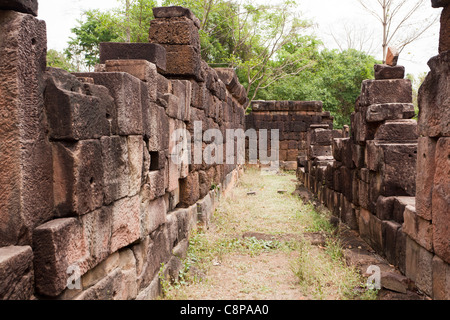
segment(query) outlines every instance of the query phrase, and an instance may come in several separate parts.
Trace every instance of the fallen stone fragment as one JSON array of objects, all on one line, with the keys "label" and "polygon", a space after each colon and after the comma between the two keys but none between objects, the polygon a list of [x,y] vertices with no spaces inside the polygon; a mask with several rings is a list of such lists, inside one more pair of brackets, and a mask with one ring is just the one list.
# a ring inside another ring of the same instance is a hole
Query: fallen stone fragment
[{"label": "fallen stone fragment", "polygon": [[287,193],[287,190],[278,190],[278,194],[283,194]]},{"label": "fallen stone fragment", "polygon": [[404,276],[403,275],[391,272],[382,272],[381,275],[381,284],[383,288],[393,291],[406,294],[409,284],[409,279]]},{"label": "fallen stone fragment", "polygon": [[389,47],[388,50],[386,57],[386,65],[394,67],[398,64],[397,63],[399,56],[400,53],[399,53],[398,49],[397,49],[393,47]]},{"label": "fallen stone fragment", "polygon": [[247,195],[256,195],[256,192],[252,191],[251,192],[247,192]]}]

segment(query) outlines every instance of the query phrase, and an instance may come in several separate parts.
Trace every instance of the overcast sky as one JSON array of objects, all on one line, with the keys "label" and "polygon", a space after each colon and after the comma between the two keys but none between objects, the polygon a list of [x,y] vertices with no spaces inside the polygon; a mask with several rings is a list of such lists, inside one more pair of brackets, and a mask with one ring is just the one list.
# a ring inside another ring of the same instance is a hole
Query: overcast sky
[{"label": "overcast sky", "polygon": [[[366,42],[366,46],[374,48],[373,54],[377,59],[381,59],[381,44],[376,43],[381,37],[381,32],[379,24],[374,17],[367,13],[356,0],[298,0],[303,17],[310,19],[316,24],[315,31],[318,37],[322,39],[327,48],[337,48],[336,41],[333,40],[333,36],[342,40],[346,33],[344,27],[353,32],[361,32],[373,38],[374,42]],[[39,0],[39,18],[46,21],[48,37],[48,48],[62,51],[66,46],[71,34],[70,30],[76,25],[76,20],[80,18],[82,11],[88,9],[98,9],[105,10],[117,7],[118,0]],[[439,24],[438,22],[427,34],[424,38],[408,46],[402,53],[398,64],[404,65],[408,73],[416,74],[429,71],[427,64],[428,59],[438,54]],[[432,9],[431,4],[421,13],[425,18],[438,13],[440,9]]]}]

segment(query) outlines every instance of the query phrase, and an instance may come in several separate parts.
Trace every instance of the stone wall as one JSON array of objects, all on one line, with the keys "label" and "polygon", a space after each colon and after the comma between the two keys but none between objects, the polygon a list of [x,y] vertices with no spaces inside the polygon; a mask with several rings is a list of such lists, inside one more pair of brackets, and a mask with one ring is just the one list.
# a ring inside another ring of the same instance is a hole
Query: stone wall
[{"label": "stone wall", "polygon": [[[333,119],[328,112],[322,110],[323,105],[321,101],[254,101],[251,106],[252,112],[246,116],[246,129],[254,129],[258,131],[263,129],[272,130],[279,130],[279,159],[281,168],[293,170],[297,170],[297,158],[307,156],[307,132],[310,127],[316,124],[322,127],[333,128]],[[270,151],[271,142],[269,133],[268,138],[268,147]]]},{"label": "stone wall", "polygon": [[[193,137],[196,133],[194,123],[201,120],[200,141],[206,129],[244,129],[246,101],[233,70],[223,69],[218,73],[201,60],[196,19],[189,10],[181,7],[155,8],[155,19],[151,24],[149,44],[131,44],[106,43],[101,45],[101,65],[96,67],[96,72],[71,74],[60,69],[46,68],[46,25],[22,7],[37,1],[7,1],[8,7],[0,6],[0,86],[0,147],[0,299],[153,299],[161,292],[159,274],[162,264],[164,274],[176,279],[187,250],[190,229],[200,226],[206,227],[221,194],[231,187],[241,169],[235,164],[196,164],[183,157],[179,163],[171,160],[171,152],[177,144],[179,155],[194,149],[196,140],[186,140],[188,133]],[[199,143],[202,151],[208,146],[209,141]]]},{"label": "stone wall", "polygon": [[409,252],[410,267],[406,269],[407,276],[420,283],[422,287],[436,299],[450,299],[450,111],[450,35],[450,0],[432,0],[433,7],[444,7],[441,16],[441,28],[439,50],[440,54],[430,59],[428,64],[431,69],[419,91],[419,112],[418,131],[419,137],[416,188],[416,210],[405,215],[405,220],[408,219],[407,238],[411,248]]},{"label": "stone wall", "polygon": [[[309,151],[307,159],[299,158],[298,177],[302,185],[314,193],[320,202],[327,206],[332,213],[354,230],[375,250],[413,282],[420,291],[435,299],[450,299],[450,189],[450,174],[449,109],[448,97],[450,92],[448,39],[447,33],[449,1],[433,1],[433,6],[444,6],[441,22],[440,54],[429,61],[431,71],[419,91],[419,121],[411,120],[414,115],[410,81],[403,79],[406,70],[400,66],[375,65],[375,80],[363,81],[361,94],[356,104],[355,112],[352,116],[351,138],[333,138],[337,133],[322,128],[310,127],[307,136]],[[321,150],[332,150],[332,156],[326,156]]]}]

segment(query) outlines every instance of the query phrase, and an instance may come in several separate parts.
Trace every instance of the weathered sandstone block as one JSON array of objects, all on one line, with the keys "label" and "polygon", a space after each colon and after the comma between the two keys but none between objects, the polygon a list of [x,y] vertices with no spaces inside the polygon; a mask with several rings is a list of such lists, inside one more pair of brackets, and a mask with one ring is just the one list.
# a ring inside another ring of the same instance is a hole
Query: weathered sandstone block
[{"label": "weathered sandstone block", "polygon": [[141,81],[130,74],[123,72],[99,72],[97,73],[75,73],[74,75],[81,77],[90,77],[94,79],[95,84],[104,86],[108,88],[111,95],[114,99],[116,110],[115,114],[109,116],[117,116],[117,119],[112,119],[113,122],[117,122],[118,130],[118,135],[138,135],[143,134],[143,120],[141,100]]},{"label": "weathered sandstone block", "polygon": [[367,122],[382,122],[386,120],[408,119],[414,116],[414,104],[389,103],[383,104],[373,104],[367,108],[366,119]]},{"label": "weathered sandstone block", "polygon": [[426,220],[418,216],[415,211],[414,207],[407,205],[404,212],[404,217],[403,230],[409,237],[415,241],[420,245],[429,251],[433,252],[433,231],[431,221]]},{"label": "weathered sandstone block", "polygon": [[161,45],[154,43],[119,43],[108,42],[104,43],[100,43],[99,49],[100,51],[100,63],[105,64],[107,60],[145,60],[156,65],[159,70],[164,71],[166,70],[166,51]]},{"label": "weathered sandstone block", "polygon": [[111,252],[110,247],[112,223],[112,206],[103,207],[81,217],[82,230],[83,238],[78,240],[86,244],[89,254],[82,265],[86,270],[94,267],[106,258]]},{"label": "weathered sandstone block", "polygon": [[375,78],[376,80],[397,79],[403,79],[405,75],[405,67],[401,66],[397,66],[381,65],[378,64],[374,66],[375,72]]},{"label": "weathered sandstone block", "polygon": [[111,250],[111,253],[131,244],[140,238],[141,233],[140,230],[141,225],[140,216],[141,218],[140,209],[140,203],[139,196],[135,196],[131,198],[127,197],[117,201],[113,204],[112,211]]},{"label": "weathered sandstone block", "polygon": [[130,197],[138,194],[141,188],[142,178],[143,169],[144,159],[144,148],[146,148],[145,144],[141,136],[127,136],[128,155],[128,159],[129,175],[128,179],[129,189],[129,195]]},{"label": "weathered sandstone block", "polygon": [[439,44],[439,53],[443,53],[450,50],[450,5],[447,4],[442,11],[440,23],[441,23],[440,35]]},{"label": "weathered sandstone block", "polygon": [[38,0],[3,0],[0,4],[0,10],[11,10],[27,14],[32,14],[30,15],[37,16],[38,14]]},{"label": "weathered sandstone block", "polygon": [[158,77],[157,79],[158,72],[155,64],[151,63],[146,60],[107,60],[105,63],[105,68],[107,72],[125,72],[130,74],[137,78],[146,83],[150,101],[154,102],[157,98],[157,85]]},{"label": "weathered sandstone block", "polygon": [[450,300],[450,265],[435,255],[433,258],[433,298],[436,300]]},{"label": "weathered sandstone block", "polygon": [[377,172],[379,181],[377,184],[380,194],[387,196],[415,196],[416,165],[417,153],[417,144],[411,143],[400,144],[392,143],[380,143],[377,141],[368,141],[366,151],[366,161],[368,168],[372,171]]},{"label": "weathered sandstone block", "polygon": [[419,90],[419,100],[418,98],[420,112],[419,113],[419,134],[425,136],[431,137],[450,136],[450,114],[448,111],[450,108],[450,101],[449,97],[450,89],[450,52],[444,52],[439,55],[429,60],[428,64],[431,70]]},{"label": "weathered sandstone block", "polygon": [[102,137],[100,141],[102,150],[102,158],[105,164],[103,176],[104,194],[104,202],[107,206],[114,201],[123,198],[129,194],[129,184],[128,184],[130,169],[128,160],[129,156],[128,154],[127,137],[113,136],[111,137]]},{"label": "weathered sandstone block", "polygon": [[37,293],[56,298],[66,287],[69,278],[68,267],[74,267],[73,272],[77,267],[81,275],[86,272],[85,267],[81,264],[88,253],[86,244],[83,240],[81,223],[74,218],[66,218],[51,221],[40,226],[34,230],[33,239],[35,280]]},{"label": "weathered sandstone block", "polygon": [[30,299],[33,293],[34,289],[33,255],[32,249],[28,246],[21,247],[13,246],[0,248],[0,300],[25,300]]},{"label": "weathered sandstone block", "polygon": [[415,141],[418,139],[417,128],[417,124],[416,120],[388,120],[379,127],[376,132],[374,139],[377,140],[382,140],[391,142],[410,141]]},{"label": "weathered sandstone block", "polygon": [[[32,228],[52,218],[53,195],[51,147],[47,140],[44,121],[45,117],[43,94],[45,87],[44,74],[46,66],[46,31],[45,22],[38,20],[31,15],[12,11],[6,11],[0,10],[0,17],[0,107],[2,115],[0,119],[0,143],[2,151],[0,153],[0,246],[29,244],[31,240]],[[6,1],[10,4],[35,4],[35,1]]]},{"label": "weathered sandstone block", "polygon": [[163,74],[171,77],[176,76],[193,78],[199,81],[204,80],[201,75],[201,58],[199,50],[196,47],[188,45],[164,45],[167,55],[167,66],[166,70]]},{"label": "weathered sandstone block", "polygon": [[416,209],[417,215],[427,220],[432,220],[432,196],[436,164],[435,160],[436,144],[438,142],[434,139],[425,137],[420,137],[418,140],[417,172],[416,183]]},{"label": "weathered sandstone block", "polygon": [[166,204],[163,197],[160,197],[155,200],[144,200],[141,204],[141,217],[142,215],[141,224],[141,237],[145,237],[149,235],[156,230],[163,224],[166,222],[166,213],[167,211]]},{"label": "weathered sandstone block", "polygon": [[153,12],[154,16],[156,19],[171,18],[182,17],[186,17],[192,20],[199,29],[200,25],[200,22],[190,9],[184,7],[178,6],[171,6],[167,7],[157,7],[153,8]]},{"label": "weathered sandstone block", "polygon": [[398,79],[396,80],[366,80],[362,82],[361,98],[360,102],[362,106],[369,106],[374,104],[395,103],[412,103],[412,87],[410,79]]},{"label": "weathered sandstone block", "polygon": [[195,172],[188,175],[187,178],[180,180],[180,203],[182,207],[188,207],[196,203],[199,199],[200,195],[199,176],[199,172]]},{"label": "weathered sandstone block", "polygon": [[435,157],[436,165],[434,181],[434,185],[432,193],[432,210],[433,232],[433,243],[436,254],[447,263],[450,263],[450,138],[445,137],[438,140],[436,147],[436,153]]},{"label": "weathered sandstone block", "polygon": [[175,17],[170,19],[155,19],[150,22],[149,42],[165,45],[191,45],[200,49],[200,44],[199,31],[192,20],[186,17]]},{"label": "weathered sandstone block", "polygon": [[58,86],[61,82],[65,82],[73,83],[77,81],[74,76],[64,72],[63,70],[51,68],[48,72],[47,83],[45,94],[45,105],[47,117],[49,124],[49,133],[51,138],[57,140],[82,140],[99,138],[109,133],[109,124],[106,116],[107,112],[105,106],[99,98],[93,95],[88,95],[84,87],[80,83],[78,92],[73,92],[73,86],[71,89]]},{"label": "weathered sandstone block", "polygon": [[86,140],[73,144],[53,143],[54,183],[54,197],[56,214],[60,217],[65,217],[73,215],[82,215],[101,207],[103,203],[104,191],[104,173],[102,159],[102,148],[99,140]]},{"label": "weathered sandstone block", "polygon": [[408,236],[406,236],[406,271],[405,275],[413,281],[414,281],[418,288],[430,296],[432,295],[433,261],[433,254],[418,244]]}]

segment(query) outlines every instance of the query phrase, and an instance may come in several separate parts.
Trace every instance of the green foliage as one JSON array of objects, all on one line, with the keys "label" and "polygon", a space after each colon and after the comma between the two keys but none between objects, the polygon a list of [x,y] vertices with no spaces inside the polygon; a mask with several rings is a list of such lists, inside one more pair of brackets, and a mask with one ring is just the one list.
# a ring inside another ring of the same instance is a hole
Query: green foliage
[{"label": "green foliage", "polygon": [[335,120],[335,124],[337,128],[341,128],[344,124],[350,125],[350,116],[354,109],[354,105],[356,100],[360,94],[361,84],[364,79],[373,79],[374,75],[373,67],[377,62],[373,57],[353,49],[342,51],[324,49],[320,53],[317,51],[314,56],[316,60],[315,64],[310,68],[293,77],[287,78],[258,95],[258,99],[275,100],[321,100],[324,104],[324,110],[330,111]]},{"label": "green foliage", "polygon": [[66,56],[71,60],[75,61],[78,69],[85,67],[89,69],[96,65],[99,61],[99,44],[102,42],[109,42],[120,41],[120,30],[118,22],[118,17],[112,12],[101,12],[98,10],[88,10],[83,13],[82,20],[78,20],[79,26],[72,29],[72,33],[76,36],[71,38],[65,51]]},{"label": "green foliage", "polygon": [[74,62],[79,70],[85,68],[90,69],[99,62],[99,44],[102,42],[147,42],[150,22],[153,18],[152,8],[157,5],[156,1],[148,0],[122,0],[122,4],[119,8],[104,12],[97,10],[88,10],[84,12],[76,27],[71,30],[74,35],[68,43],[68,47],[65,51],[66,56]]},{"label": "green foliage", "polygon": [[49,67],[60,68],[65,70],[69,72],[71,72],[75,71],[75,67],[72,63],[68,61],[64,54],[53,49],[49,49],[47,52],[47,66]]},{"label": "green foliage", "polygon": [[[373,78],[373,65],[377,63],[373,57],[352,49],[340,52],[326,49],[320,51],[321,41],[309,33],[311,22],[296,15],[298,8],[296,2],[291,0],[284,0],[275,4],[266,4],[249,0],[236,1],[222,0],[163,0],[161,6],[179,5],[190,8],[200,21],[201,57],[212,66],[222,66],[235,68],[239,79],[246,89],[249,100],[321,100],[324,104],[324,110],[332,112],[337,129],[350,122],[350,117],[363,80]],[[73,35],[64,53],[77,70],[90,69],[99,62],[99,42],[146,42],[151,21],[153,17],[152,8],[158,5],[155,0],[121,0],[119,8],[103,12],[95,10],[87,10],[78,22],[78,26],[72,29]]]},{"label": "green foliage", "polygon": [[428,73],[424,72],[415,76],[412,74],[407,74],[406,77],[407,79],[411,80],[412,84],[413,92],[413,103],[415,108],[415,112],[416,114],[414,118],[414,119],[418,120],[419,111],[418,100],[418,92],[426,77]]}]

